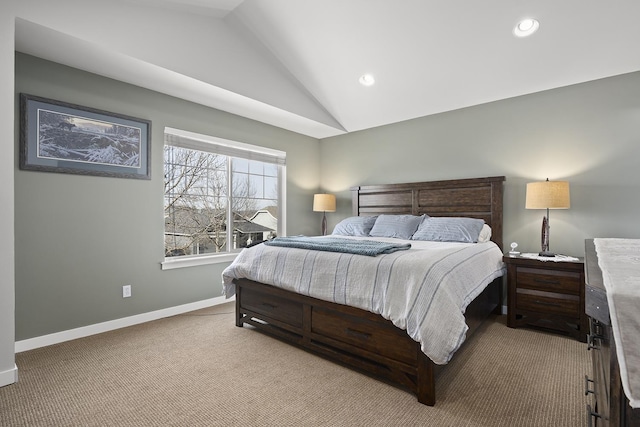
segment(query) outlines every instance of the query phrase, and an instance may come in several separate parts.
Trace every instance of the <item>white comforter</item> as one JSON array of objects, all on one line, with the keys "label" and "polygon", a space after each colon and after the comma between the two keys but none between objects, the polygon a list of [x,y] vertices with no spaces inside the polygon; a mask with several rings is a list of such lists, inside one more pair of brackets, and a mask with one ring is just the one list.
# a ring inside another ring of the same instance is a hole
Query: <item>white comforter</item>
[{"label": "white comforter", "polygon": [[243,250],[232,264],[223,271],[224,292],[227,298],[235,294],[234,278],[246,278],[316,298],[359,308],[381,315],[403,329],[415,340],[421,344],[422,351],[436,364],[446,364],[464,341],[468,327],[465,322],[464,313],[469,303],[482,292],[488,284],[505,273],[501,250],[492,242],[474,244],[415,241],[381,238],[367,238],[371,240],[411,243],[412,249],[374,257],[260,245]]}]

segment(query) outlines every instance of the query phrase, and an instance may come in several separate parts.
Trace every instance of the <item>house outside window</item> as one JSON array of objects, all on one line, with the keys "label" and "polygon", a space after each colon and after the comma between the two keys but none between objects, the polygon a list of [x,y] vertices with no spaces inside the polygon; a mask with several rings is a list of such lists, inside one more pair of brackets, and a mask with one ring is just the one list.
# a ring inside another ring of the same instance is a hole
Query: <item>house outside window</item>
[{"label": "house outside window", "polygon": [[281,211],[283,205],[285,164],[286,154],[280,151],[165,127],[164,164],[164,178],[165,258],[233,253],[254,243],[268,239],[284,233]]}]

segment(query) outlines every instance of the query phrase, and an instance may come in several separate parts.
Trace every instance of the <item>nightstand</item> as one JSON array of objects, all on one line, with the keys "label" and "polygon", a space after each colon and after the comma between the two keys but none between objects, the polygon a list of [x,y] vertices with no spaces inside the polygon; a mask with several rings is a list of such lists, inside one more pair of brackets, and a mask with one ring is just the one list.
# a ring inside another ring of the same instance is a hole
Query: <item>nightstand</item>
[{"label": "nightstand", "polygon": [[588,321],[585,312],[584,296],[585,292],[584,259],[573,262],[542,261],[518,256],[504,256],[503,260],[507,266],[507,307],[508,311],[507,326],[513,328],[524,326],[533,326],[569,335],[585,343],[588,332]]}]

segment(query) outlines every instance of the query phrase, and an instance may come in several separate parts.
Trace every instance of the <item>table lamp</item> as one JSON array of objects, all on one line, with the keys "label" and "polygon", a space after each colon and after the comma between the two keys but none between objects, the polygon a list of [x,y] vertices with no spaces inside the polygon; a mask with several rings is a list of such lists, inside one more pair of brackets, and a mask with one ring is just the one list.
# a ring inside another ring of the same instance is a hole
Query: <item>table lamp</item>
[{"label": "table lamp", "polygon": [[323,212],[322,227],[322,236],[326,235],[327,227],[326,217],[325,212],[335,212],[336,208],[336,200],[335,195],[331,194],[315,194],[313,204],[313,211],[319,212]]},{"label": "table lamp", "polygon": [[540,256],[547,257],[552,257],[556,255],[549,250],[549,235],[550,231],[549,218],[549,209],[566,209],[570,208],[570,198],[569,183],[566,181],[547,181],[528,183],[526,189],[526,209],[546,209],[547,213],[542,222],[541,249]]}]

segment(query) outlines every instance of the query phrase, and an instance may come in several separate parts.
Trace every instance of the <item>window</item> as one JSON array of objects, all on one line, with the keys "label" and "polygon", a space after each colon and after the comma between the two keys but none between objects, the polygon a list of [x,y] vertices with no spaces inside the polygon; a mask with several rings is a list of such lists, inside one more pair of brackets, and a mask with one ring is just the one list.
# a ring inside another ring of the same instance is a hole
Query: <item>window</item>
[{"label": "window", "polygon": [[252,243],[268,239],[283,233],[281,209],[283,205],[285,162],[284,152],[174,129],[166,128],[164,152],[164,214],[165,220],[164,241],[166,258],[236,252]]}]

